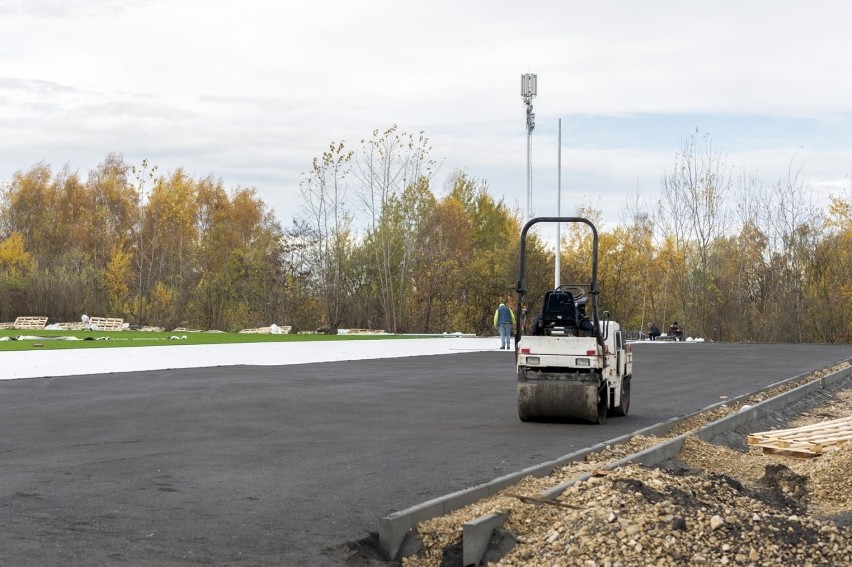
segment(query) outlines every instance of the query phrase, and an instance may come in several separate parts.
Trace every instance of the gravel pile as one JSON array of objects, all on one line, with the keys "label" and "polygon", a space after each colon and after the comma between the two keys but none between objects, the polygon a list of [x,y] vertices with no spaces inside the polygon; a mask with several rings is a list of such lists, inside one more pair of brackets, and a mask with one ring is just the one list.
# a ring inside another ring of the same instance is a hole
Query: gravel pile
[{"label": "gravel pile", "polygon": [[[569,464],[543,480],[529,477],[511,488],[448,515],[423,522],[417,527],[422,549],[401,561],[405,567],[461,565],[461,536],[463,523],[495,511],[508,514],[503,528],[496,531],[483,564],[506,566],[570,566],[601,567],[709,565],[772,565],[827,566],[852,565],[852,486],[848,472],[852,467],[852,443],[807,460],[784,454],[764,454],[760,448],[749,448],[741,436],[738,449],[688,439],[678,459],[658,469],[631,465],[612,471],[600,470],[603,465],[661,441],[652,437],[635,437],[629,444],[612,447],[581,462]],[[852,415],[852,393],[848,388],[837,392],[783,427],[793,427]],[[553,502],[540,501],[539,492],[584,473],[598,471],[596,476],[572,486]],[[736,406],[714,410],[712,417],[694,420],[693,428],[735,410]]]}]

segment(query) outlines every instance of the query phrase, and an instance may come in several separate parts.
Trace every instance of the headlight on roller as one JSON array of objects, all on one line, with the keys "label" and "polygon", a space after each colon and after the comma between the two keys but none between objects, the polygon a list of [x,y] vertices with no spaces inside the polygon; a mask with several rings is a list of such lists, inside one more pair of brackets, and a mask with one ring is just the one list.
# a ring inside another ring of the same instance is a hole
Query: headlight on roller
[{"label": "headlight on roller", "polygon": [[590,359],[586,358],[578,358],[576,359],[575,360],[575,365],[578,366],[586,366],[586,367],[590,366]]},{"label": "headlight on roller", "polygon": [[526,363],[529,365],[540,365],[540,357],[534,356],[529,356],[527,357],[526,358]]}]

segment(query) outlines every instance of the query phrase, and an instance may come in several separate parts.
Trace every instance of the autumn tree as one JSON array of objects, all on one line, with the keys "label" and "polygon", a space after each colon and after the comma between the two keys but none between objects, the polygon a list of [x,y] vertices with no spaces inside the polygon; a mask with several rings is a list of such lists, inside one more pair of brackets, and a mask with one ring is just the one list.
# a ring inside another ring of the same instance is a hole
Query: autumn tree
[{"label": "autumn tree", "polygon": [[[463,295],[460,299],[459,309],[460,317],[480,333],[491,331],[494,309],[502,302],[512,303],[513,293],[517,283],[520,227],[519,217],[508,208],[502,200],[496,200],[490,194],[486,183],[463,172],[455,172],[450,178],[449,198],[459,203],[470,226],[470,254],[460,275]],[[538,278],[534,277],[530,280],[538,283]],[[534,250],[536,243],[529,247]]]},{"label": "autumn tree", "polygon": [[[106,297],[105,305],[110,313],[129,316],[133,311],[133,299],[131,295],[129,283],[132,279],[130,269],[132,257],[124,239],[120,239],[114,242],[108,254],[108,259],[106,265],[102,271],[103,286]],[[101,312],[97,309],[95,313]]]},{"label": "autumn tree", "polygon": [[91,286],[92,291],[91,304],[85,306],[89,314],[96,314],[129,318],[133,312],[132,300],[129,295],[132,274],[130,269],[133,258],[130,248],[131,238],[137,214],[137,196],[128,179],[130,168],[119,154],[108,154],[103,162],[90,172],[86,181],[85,214],[80,226],[83,233],[82,242],[87,255],[96,271]]},{"label": "autumn tree", "polygon": [[472,226],[464,211],[463,206],[458,200],[449,197],[437,203],[423,220],[418,234],[419,246],[413,271],[414,286],[412,295],[413,311],[423,332],[453,332],[464,329],[470,330],[470,322],[463,319],[465,310],[462,304],[465,300],[466,291],[463,284],[466,265],[471,257]]},{"label": "autumn tree", "polygon": [[283,233],[280,226],[253,189],[236,188],[230,197],[220,183],[206,177],[197,184],[199,242],[197,254],[201,275],[194,289],[190,309],[192,319],[211,329],[231,330],[248,325],[268,325],[281,315],[280,305],[281,295],[285,292],[282,265],[284,260]]},{"label": "autumn tree", "polygon": [[87,301],[93,269],[81,246],[80,237],[84,211],[83,202],[84,188],[77,174],[67,166],[54,176],[48,165],[40,163],[27,172],[17,172],[7,190],[5,199],[8,209],[5,216],[10,229],[21,234],[25,246],[37,262],[36,272],[25,292],[26,309],[40,313],[51,312],[60,317],[74,316]]},{"label": "autumn tree", "polygon": [[629,329],[637,331],[637,336],[648,332],[651,324],[661,327],[664,321],[660,316],[658,308],[660,301],[660,282],[664,272],[655,244],[657,222],[652,210],[654,204],[643,198],[640,188],[637,186],[633,194],[628,197],[619,225],[625,227],[623,235],[640,256],[635,266],[635,272],[630,276],[632,284],[637,287],[631,300],[637,306],[624,316]]},{"label": "autumn tree", "polygon": [[852,180],[846,179],[850,184],[839,194],[831,195],[825,222],[825,231],[819,240],[814,251],[810,270],[806,273],[807,280],[809,311],[809,326],[812,330],[812,340],[829,343],[840,342],[848,343],[852,338]]},{"label": "autumn tree", "polygon": [[32,255],[25,249],[24,240],[21,234],[13,231],[9,236],[0,242],[0,295],[6,299],[0,303],[0,320],[12,319],[14,315],[20,312],[22,307],[26,302],[26,291],[31,283],[31,279],[36,267],[36,263]]},{"label": "autumn tree", "polygon": [[618,226],[610,230],[602,230],[600,234],[598,275],[601,294],[601,306],[609,311],[612,317],[626,328],[644,329],[644,310],[647,298],[653,298],[653,291],[648,282],[648,275],[652,270],[649,265],[653,260],[654,255],[648,256],[648,242],[650,238],[647,226],[643,226],[640,222],[631,226]]},{"label": "autumn tree", "polygon": [[198,232],[197,182],[189,177],[183,170],[179,169],[169,175],[155,178],[145,208],[145,238],[151,251],[146,270],[148,281],[153,283],[148,301],[150,319],[166,326],[175,326],[186,319],[191,294],[198,282],[198,272],[194,269],[199,237]]},{"label": "autumn tree", "polygon": [[5,216],[9,231],[19,233],[33,257],[42,265],[50,264],[61,248],[62,241],[57,238],[58,226],[54,219],[58,218],[56,188],[53,182],[53,175],[48,164],[39,163],[26,172],[20,171],[15,173],[5,193],[5,200],[7,208]]}]

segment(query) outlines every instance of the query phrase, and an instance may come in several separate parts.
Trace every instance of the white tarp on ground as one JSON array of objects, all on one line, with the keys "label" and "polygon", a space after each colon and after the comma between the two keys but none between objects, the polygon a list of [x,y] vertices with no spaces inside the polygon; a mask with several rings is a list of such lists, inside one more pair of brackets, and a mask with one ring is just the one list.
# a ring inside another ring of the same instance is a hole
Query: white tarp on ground
[{"label": "white tarp on ground", "polygon": [[0,379],[85,375],[116,372],[240,365],[261,365],[268,366],[444,354],[492,350],[498,350],[500,337],[471,338],[448,337],[429,339],[351,340],[341,341],[317,341],[212,345],[160,346],[52,350],[14,351],[2,353]]}]

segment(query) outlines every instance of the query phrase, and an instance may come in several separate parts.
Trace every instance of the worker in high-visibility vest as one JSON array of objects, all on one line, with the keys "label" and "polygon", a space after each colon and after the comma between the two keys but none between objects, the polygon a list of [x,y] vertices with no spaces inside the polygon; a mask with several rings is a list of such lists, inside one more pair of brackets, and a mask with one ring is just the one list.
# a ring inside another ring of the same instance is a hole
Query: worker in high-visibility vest
[{"label": "worker in high-visibility vest", "polygon": [[510,349],[510,341],[512,333],[512,327],[516,320],[514,312],[505,303],[501,303],[495,312],[494,317],[494,326],[498,329],[501,341],[500,349]]}]

